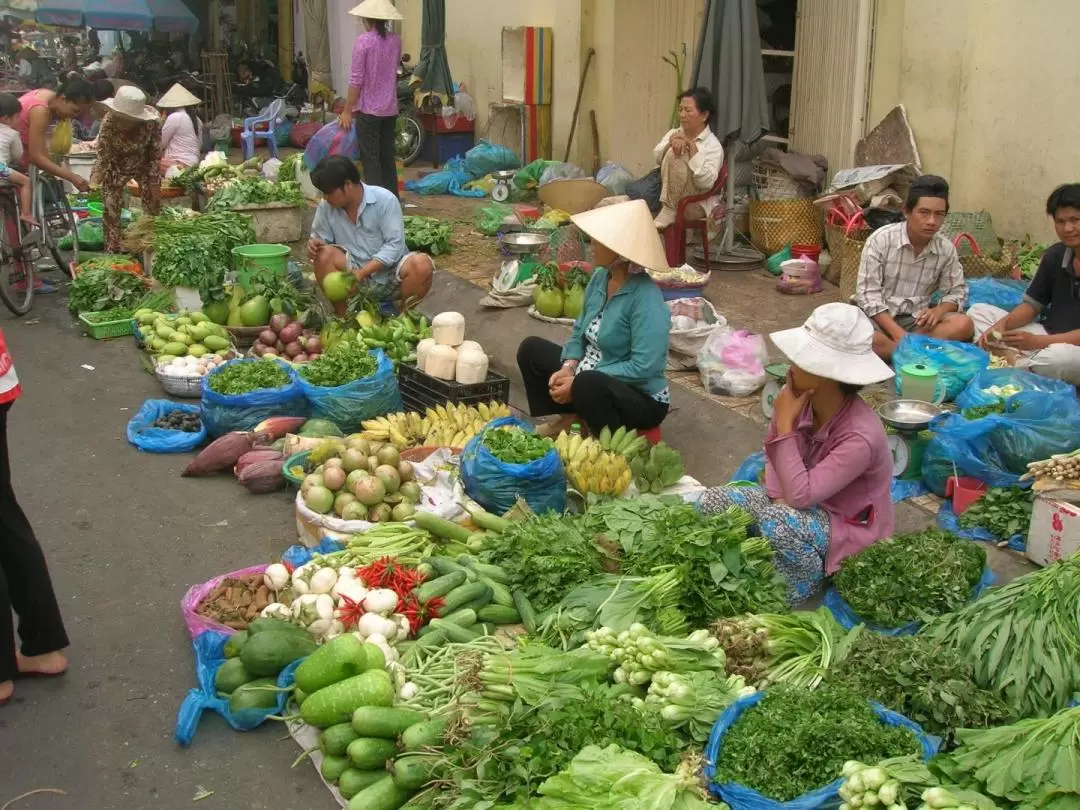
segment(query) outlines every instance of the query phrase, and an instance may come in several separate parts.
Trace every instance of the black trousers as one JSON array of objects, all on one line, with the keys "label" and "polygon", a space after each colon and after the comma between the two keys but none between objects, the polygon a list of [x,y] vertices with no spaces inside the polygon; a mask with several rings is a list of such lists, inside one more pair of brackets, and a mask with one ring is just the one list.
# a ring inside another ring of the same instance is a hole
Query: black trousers
[{"label": "black trousers", "polygon": [[34,656],[63,649],[69,644],[42,550],[25,515],[17,502],[12,485],[7,438],[7,416],[12,403],[0,404],[0,573],[0,682],[11,680],[17,673],[15,637],[12,610],[20,617],[18,629],[23,655]]},{"label": "black trousers", "polygon": [[621,426],[631,429],[650,429],[660,424],[666,416],[669,406],[657,401],[645,393],[601,372],[591,370],[577,373],[571,387],[571,402],[565,405],[555,402],[548,392],[548,380],[561,366],[562,346],[542,338],[531,336],[525,338],[519,346],[517,358],[529,404],[530,415],[534,417],[562,413],[576,413],[587,425],[591,433],[596,434],[606,426],[613,431]]},{"label": "black trousers", "polygon": [[397,116],[375,116],[357,112],[355,118],[360,157],[362,163],[365,183],[380,186],[398,195],[395,145]]}]

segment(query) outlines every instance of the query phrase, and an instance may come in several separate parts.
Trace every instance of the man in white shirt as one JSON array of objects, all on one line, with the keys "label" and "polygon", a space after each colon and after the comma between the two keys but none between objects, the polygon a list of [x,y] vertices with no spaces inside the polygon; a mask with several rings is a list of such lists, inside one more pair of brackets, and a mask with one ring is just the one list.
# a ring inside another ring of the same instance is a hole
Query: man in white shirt
[{"label": "man in white shirt", "polygon": [[[654,149],[654,157],[660,168],[662,186],[660,198],[662,207],[655,220],[656,227],[662,230],[675,222],[678,204],[685,197],[709,191],[716,183],[724,158],[723,146],[708,125],[717,110],[711,91],[702,87],[695,87],[680,94],[679,116],[680,127],[669,131]],[[703,218],[716,204],[710,198],[699,208],[690,205],[687,213],[692,218]]]}]

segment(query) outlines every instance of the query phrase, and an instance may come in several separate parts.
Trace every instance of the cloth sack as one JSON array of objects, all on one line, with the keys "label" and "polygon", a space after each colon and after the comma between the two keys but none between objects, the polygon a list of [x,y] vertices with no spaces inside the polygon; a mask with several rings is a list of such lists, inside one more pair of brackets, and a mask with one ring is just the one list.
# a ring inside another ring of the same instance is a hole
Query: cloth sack
[{"label": "cloth sack", "polygon": [[671,314],[671,325],[669,340],[667,370],[690,370],[697,367],[699,352],[709,337],[716,329],[728,326],[725,318],[719,314],[707,299],[699,297],[670,300],[666,302]]}]

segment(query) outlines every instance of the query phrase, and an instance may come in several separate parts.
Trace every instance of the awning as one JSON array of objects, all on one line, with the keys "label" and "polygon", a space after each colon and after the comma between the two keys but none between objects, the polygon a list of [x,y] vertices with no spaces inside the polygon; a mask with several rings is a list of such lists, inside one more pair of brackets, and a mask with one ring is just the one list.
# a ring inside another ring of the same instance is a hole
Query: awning
[{"label": "awning", "polygon": [[37,0],[0,0],[0,17],[13,17],[22,20],[32,20],[38,7]]},{"label": "awning", "polygon": [[[192,33],[198,29],[197,17],[179,0],[39,0],[34,19],[43,24],[81,27],[86,26],[101,30],[146,31],[154,29],[165,32]],[[0,0],[0,2],[14,2],[11,0]]]},{"label": "awning", "polygon": [[47,25],[55,25],[73,27],[82,27],[84,23],[84,0],[44,0],[39,3],[33,18],[38,22]]},{"label": "awning", "polygon": [[198,19],[187,7],[182,0],[145,0],[153,17],[153,28],[158,31],[172,33],[195,33],[198,28]]},{"label": "awning", "polygon": [[438,96],[444,105],[449,103],[453,96],[453,83],[448,63],[445,46],[446,24],[445,0],[424,0],[422,15],[422,32],[421,53],[413,74],[422,80],[417,88],[418,104],[426,97],[432,94]]}]

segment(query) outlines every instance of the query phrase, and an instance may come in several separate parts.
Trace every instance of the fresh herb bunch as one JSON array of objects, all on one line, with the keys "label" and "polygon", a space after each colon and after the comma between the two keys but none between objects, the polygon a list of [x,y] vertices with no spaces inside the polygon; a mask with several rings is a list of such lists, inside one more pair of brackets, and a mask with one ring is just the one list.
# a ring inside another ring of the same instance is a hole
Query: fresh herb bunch
[{"label": "fresh herb bunch", "polygon": [[481,554],[483,561],[503,566],[511,578],[511,588],[521,588],[537,610],[542,611],[553,607],[573,588],[591,579],[602,570],[604,555],[588,533],[584,532],[578,523],[554,512],[512,522],[503,533],[489,537]]},{"label": "fresh herb bunch", "polygon": [[248,217],[230,212],[187,215],[163,214],[155,218],[144,218],[150,221],[150,245],[154,250],[153,274],[156,279],[166,287],[185,286],[197,289],[204,303],[224,299],[224,280],[233,263],[232,249],[238,246],[255,242],[255,234]]},{"label": "fresh herb bunch", "polygon": [[258,359],[241,361],[228,364],[209,376],[207,385],[215,392],[224,395],[241,395],[257,390],[282,388],[290,382],[290,377],[286,371],[277,361],[269,359]]},{"label": "fresh herb bunch", "polygon": [[830,784],[838,777],[845,762],[852,760],[873,762],[920,752],[919,742],[912,731],[904,727],[886,725],[875,714],[866,698],[845,689],[830,687],[809,691],[786,687],[774,687],[757,704],[746,709],[725,735],[714,779],[717,784],[737,783],[751,788],[776,801],[787,801]]},{"label": "fresh herb bunch", "polygon": [[483,443],[486,448],[501,461],[508,463],[528,463],[543,457],[555,447],[551,439],[514,427],[503,427],[489,430],[485,432]]},{"label": "fresh herb bunch", "polygon": [[107,323],[116,321],[129,320],[132,316],[133,310],[127,307],[117,307],[111,309],[98,312],[89,312],[83,314],[83,319],[87,322],[93,324]]},{"label": "fresh herb bunch", "polygon": [[1034,500],[1034,490],[1014,487],[990,488],[960,515],[959,522],[962,528],[983,528],[996,537],[1004,540],[1019,534],[1026,537],[1030,523]]},{"label": "fresh herb bunch", "polygon": [[272,183],[262,178],[253,177],[235,180],[213,194],[206,207],[207,213],[228,212],[238,205],[272,203],[285,203],[296,206],[306,206],[307,202],[297,182],[288,181]]},{"label": "fresh herb bunch", "polygon": [[452,233],[452,227],[450,223],[430,217],[413,215],[405,215],[404,224],[406,246],[409,250],[423,252],[435,256],[450,252],[450,240]]},{"label": "fresh herb bunch", "polygon": [[990,415],[1004,413],[1006,406],[1006,400],[998,398],[996,401],[983,405],[974,406],[964,409],[962,413],[963,418],[970,421],[980,419]]},{"label": "fresh herb bunch", "polygon": [[956,728],[987,728],[1010,720],[1012,713],[1008,706],[993,693],[978,686],[970,663],[953,649],[922,635],[889,636],[862,630],[850,647],[845,658],[829,670],[826,678],[831,685],[843,687],[882,704],[917,723],[927,732],[950,740]]},{"label": "fresh herb bunch", "polygon": [[321,355],[301,368],[299,373],[305,380],[313,385],[324,387],[337,387],[372,375],[376,371],[377,362],[366,349],[353,342],[343,342],[338,344],[331,350]]},{"label": "fresh herb bunch", "polygon": [[928,530],[879,541],[843,561],[832,582],[840,595],[861,618],[879,626],[893,628],[948,613],[970,600],[972,590],[979,581],[986,563],[985,550],[977,544],[938,530]]},{"label": "fresh herb bunch", "polygon": [[146,283],[144,277],[100,266],[84,269],[72,280],[69,290],[69,310],[74,313],[98,312],[119,308],[134,309],[139,300],[146,294]]}]

